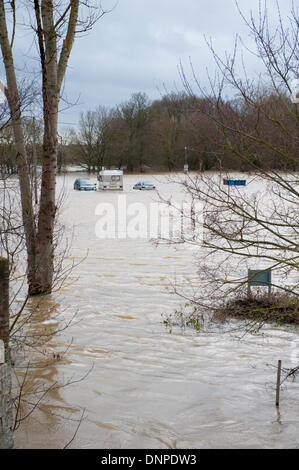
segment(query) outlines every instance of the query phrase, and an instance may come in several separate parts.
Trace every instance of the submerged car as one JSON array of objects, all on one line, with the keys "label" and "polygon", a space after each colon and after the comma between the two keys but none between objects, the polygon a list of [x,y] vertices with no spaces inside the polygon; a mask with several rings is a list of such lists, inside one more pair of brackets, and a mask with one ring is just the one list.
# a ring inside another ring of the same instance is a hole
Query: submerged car
[{"label": "submerged car", "polygon": [[146,190],[151,190],[156,189],[154,185],[152,183],[148,182],[137,182],[133,187],[133,189]]},{"label": "submerged car", "polygon": [[97,188],[97,184],[93,182],[88,178],[79,178],[75,180],[74,185],[74,189],[83,191],[96,190]]}]

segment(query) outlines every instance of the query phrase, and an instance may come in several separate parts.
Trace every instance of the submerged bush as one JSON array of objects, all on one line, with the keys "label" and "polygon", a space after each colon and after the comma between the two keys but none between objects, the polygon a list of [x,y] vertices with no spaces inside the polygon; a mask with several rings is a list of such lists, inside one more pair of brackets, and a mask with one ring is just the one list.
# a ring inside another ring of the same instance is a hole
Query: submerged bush
[{"label": "submerged bush", "polygon": [[215,320],[226,321],[230,318],[246,319],[255,320],[258,322],[273,322],[281,324],[299,324],[299,299],[296,295],[291,295],[281,294],[273,294],[269,295],[265,294],[260,294],[252,295],[244,294],[241,296],[237,296],[224,302],[223,305],[215,310],[214,318]]},{"label": "submerged bush", "polygon": [[240,326],[234,325],[234,331],[239,330],[252,333],[257,333],[265,323],[288,324],[299,325],[299,297],[294,295],[280,294],[277,293],[269,295],[258,293],[254,295],[239,292],[234,298],[224,300],[222,304],[218,306],[210,306],[210,308],[200,306],[195,303],[187,304],[181,310],[177,310],[172,313],[165,315],[163,322],[165,326],[169,327],[171,332],[173,327],[178,327],[184,329],[189,327],[198,331],[210,331],[224,323],[229,323],[230,320],[240,320]]}]

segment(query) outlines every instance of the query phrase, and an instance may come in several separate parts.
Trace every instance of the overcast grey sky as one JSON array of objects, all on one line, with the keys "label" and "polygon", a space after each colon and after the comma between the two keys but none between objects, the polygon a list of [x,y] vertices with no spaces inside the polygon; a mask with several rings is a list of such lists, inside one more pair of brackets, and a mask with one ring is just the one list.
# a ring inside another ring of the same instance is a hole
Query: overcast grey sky
[{"label": "overcast grey sky", "polygon": [[[101,0],[103,8],[109,10],[114,6],[113,10],[102,18],[88,35],[77,39],[74,45],[65,82],[65,97],[77,105],[60,113],[60,124],[66,123],[77,124],[80,112],[95,108],[99,105],[111,107],[128,100],[133,92],[145,92],[150,99],[158,99],[165,85],[167,90],[182,89],[178,68],[180,61],[188,74],[190,57],[199,76],[205,81],[207,67],[212,73],[215,66],[204,38],[211,39],[216,50],[221,54],[232,50],[236,34],[241,35],[245,42],[249,42],[248,31],[237,9],[235,0]],[[287,16],[291,9],[292,0],[267,0],[270,18],[276,8],[278,2],[283,17]],[[247,17],[251,10],[256,15],[258,14],[259,0],[238,0],[239,7]],[[246,62],[247,69],[251,73],[258,69],[259,63],[252,57],[247,57]],[[28,33],[28,38],[19,38],[18,48],[22,49],[22,41],[31,39]]]},{"label": "overcast grey sky", "polygon": [[[232,50],[236,34],[241,35],[246,42],[250,41],[247,29],[239,13],[234,0],[117,0],[103,0],[102,5],[106,10],[116,5],[112,12],[103,17],[88,36],[78,39],[74,47],[66,80],[66,95],[73,100],[78,98],[78,106],[61,114],[61,122],[77,122],[80,111],[92,110],[98,105],[112,106],[128,100],[133,92],[144,92],[152,99],[159,98],[164,86],[169,90],[182,89],[178,68],[180,60],[188,74],[190,57],[196,69],[202,77],[206,76],[206,68],[212,71],[215,67],[204,38],[212,39],[215,49],[221,53]],[[248,16],[251,10],[258,15],[259,0],[238,0],[238,6]],[[282,14],[285,18],[291,10],[291,0],[277,0]],[[247,57],[248,69],[252,72],[260,66],[253,57]],[[276,9],[276,0],[268,0],[267,4],[270,17]]]}]

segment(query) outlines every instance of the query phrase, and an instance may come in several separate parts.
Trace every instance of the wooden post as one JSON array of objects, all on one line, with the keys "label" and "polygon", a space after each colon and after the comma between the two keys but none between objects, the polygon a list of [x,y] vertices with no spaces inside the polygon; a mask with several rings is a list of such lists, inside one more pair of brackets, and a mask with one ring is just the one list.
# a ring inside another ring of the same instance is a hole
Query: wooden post
[{"label": "wooden post", "polygon": [[281,360],[278,360],[277,376],[276,391],[276,407],[279,407],[280,389],[280,385],[281,371]]},{"label": "wooden post", "polygon": [[0,257],[0,340],[3,340],[5,347],[8,343],[9,339],[9,263],[7,259]]}]

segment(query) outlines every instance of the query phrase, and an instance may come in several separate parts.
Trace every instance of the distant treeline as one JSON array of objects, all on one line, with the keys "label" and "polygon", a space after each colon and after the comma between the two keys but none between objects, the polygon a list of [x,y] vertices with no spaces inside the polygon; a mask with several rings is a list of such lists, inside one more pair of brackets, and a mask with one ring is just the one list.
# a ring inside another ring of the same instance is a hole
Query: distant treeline
[{"label": "distant treeline", "polygon": [[[293,137],[296,133],[289,111],[289,98],[264,89],[263,92],[252,92],[250,100],[242,98],[222,100],[212,97],[199,98],[182,92],[165,94],[161,99],[151,102],[145,93],[134,93],[128,101],[110,110],[100,105],[96,109],[81,113],[78,130],[69,129],[59,136],[58,171],[62,171],[69,165],[77,165],[89,172],[96,172],[103,167],[125,168],[129,172],[164,171],[182,170],[186,162],[191,170],[213,170],[224,169],[246,171],[254,169],[271,168],[277,170],[299,170],[296,166],[298,150]],[[28,152],[31,165],[35,152],[38,160],[41,135],[40,124],[29,120],[25,123]],[[13,167],[14,153],[11,132],[7,127],[0,142],[0,166],[10,172]],[[289,154],[289,159],[280,159],[280,149]]]}]

